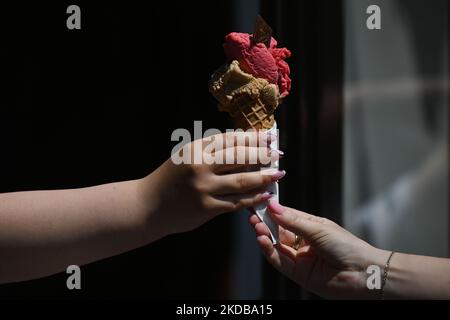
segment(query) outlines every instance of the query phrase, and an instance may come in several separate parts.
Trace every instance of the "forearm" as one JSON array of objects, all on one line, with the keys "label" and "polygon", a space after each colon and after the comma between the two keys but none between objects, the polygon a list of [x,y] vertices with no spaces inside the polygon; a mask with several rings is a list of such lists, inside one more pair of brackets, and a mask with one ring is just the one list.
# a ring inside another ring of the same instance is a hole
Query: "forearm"
[{"label": "forearm", "polygon": [[164,236],[156,222],[152,220],[152,212],[140,191],[141,179],[80,189],[24,192],[0,194],[0,283],[25,280],[48,275],[65,270],[68,265],[75,264],[80,265],[121,253],[146,244]]},{"label": "forearm", "polygon": [[[395,253],[390,262],[386,284],[384,290],[384,298],[389,299],[450,299],[450,259],[414,255],[399,253]],[[376,262],[383,267],[389,254],[388,251],[381,250]]]}]

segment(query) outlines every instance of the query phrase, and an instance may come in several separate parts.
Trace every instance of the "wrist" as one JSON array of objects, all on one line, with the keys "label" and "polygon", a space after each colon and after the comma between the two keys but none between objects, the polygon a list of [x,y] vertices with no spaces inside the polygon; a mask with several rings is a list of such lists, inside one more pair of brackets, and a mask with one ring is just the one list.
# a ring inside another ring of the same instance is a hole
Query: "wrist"
[{"label": "wrist", "polygon": [[382,277],[384,274],[384,269],[387,265],[387,273],[383,293],[384,299],[431,299],[444,298],[449,296],[449,282],[445,279],[450,279],[448,271],[450,266],[450,263],[446,264],[444,259],[440,260],[437,258],[413,255],[395,252],[389,260],[392,251],[381,250],[382,254],[378,255],[376,259],[376,263],[381,263],[382,273]]},{"label": "wrist", "polygon": [[136,187],[138,206],[141,212],[141,224],[145,227],[145,231],[148,237],[148,242],[151,242],[167,236],[169,233],[166,227],[167,224],[163,222],[163,214],[160,209],[162,207],[160,203],[161,199],[158,193],[160,189],[154,186],[159,186],[158,182],[156,181],[157,177],[156,178],[153,173],[143,178],[136,180]]},{"label": "wrist", "polygon": [[[368,299],[372,299],[376,300],[381,298],[383,289],[385,296],[386,290],[386,284],[383,288],[383,280],[385,267],[391,253],[391,251],[381,249],[371,246],[365,251],[363,261],[364,261],[361,267],[363,281],[361,281],[361,292],[362,298]],[[374,284],[380,285],[374,287],[369,284],[376,285]],[[386,282],[389,282],[389,273]],[[377,279],[373,278],[377,276]]]}]

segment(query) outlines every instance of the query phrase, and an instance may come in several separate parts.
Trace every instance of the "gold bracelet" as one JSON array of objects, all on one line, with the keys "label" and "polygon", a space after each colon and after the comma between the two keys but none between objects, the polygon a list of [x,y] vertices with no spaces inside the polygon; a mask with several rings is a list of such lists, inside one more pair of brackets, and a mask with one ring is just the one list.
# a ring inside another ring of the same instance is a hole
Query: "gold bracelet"
[{"label": "gold bracelet", "polygon": [[390,264],[391,259],[395,252],[393,251],[392,251],[389,256],[387,260],[384,268],[384,272],[382,281],[380,299],[383,300],[384,298],[384,288],[387,280]]}]

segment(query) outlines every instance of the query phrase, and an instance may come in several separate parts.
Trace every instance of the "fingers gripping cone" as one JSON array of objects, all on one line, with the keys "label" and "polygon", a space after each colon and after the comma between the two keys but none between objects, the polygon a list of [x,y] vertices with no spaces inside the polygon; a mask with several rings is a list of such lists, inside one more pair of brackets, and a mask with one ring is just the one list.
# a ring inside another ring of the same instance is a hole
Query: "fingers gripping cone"
[{"label": "fingers gripping cone", "polygon": [[[260,220],[264,222],[268,227],[270,231],[271,239],[273,244],[277,244],[279,241],[279,229],[277,224],[273,220],[271,216],[268,208],[267,203],[262,203],[254,207],[254,209]],[[273,127],[267,132],[277,136],[270,144],[270,149],[274,150],[278,150],[278,139],[277,126],[275,121]],[[273,193],[272,199],[273,199],[279,202],[279,187],[278,182],[274,182],[268,186],[268,191]],[[279,165],[278,159],[277,161],[274,161],[268,170],[262,171],[262,174],[269,173],[273,172],[274,169],[278,171]]]},{"label": "fingers gripping cone", "polygon": [[[232,118],[236,128],[247,130],[248,129],[253,129],[265,131],[277,137],[277,130],[276,123],[274,119],[274,112],[280,101],[280,95],[277,86],[269,83],[264,79],[255,77],[242,71],[237,60],[232,62],[221,67],[212,77],[210,84],[210,91],[219,102],[218,108],[222,111],[228,112]],[[273,244],[278,242],[278,226],[273,222],[267,208],[267,203],[263,203],[253,208],[259,217],[270,229]],[[278,183],[274,182],[268,187],[268,191],[273,193],[273,198],[277,200],[279,192]],[[261,174],[270,174],[274,169],[278,169],[278,161],[274,161],[271,166],[261,171]],[[272,139],[271,143],[268,147],[273,150],[278,150],[278,139]]]},{"label": "fingers gripping cone", "polygon": [[[272,29],[259,15],[256,20],[255,29],[253,35],[232,32],[225,37],[224,49],[228,62],[219,68],[213,75],[209,84],[209,90],[218,101],[218,109],[230,114],[236,127],[243,130],[252,129],[267,131],[277,137],[271,141],[270,148],[278,151],[278,140],[277,127],[273,114],[283,98],[288,95],[291,85],[289,65],[283,60],[291,55],[290,51],[286,48],[277,48],[277,42],[272,36]],[[278,227],[272,220],[267,208],[267,203],[263,203],[254,208],[261,220],[266,223],[270,230],[273,244],[278,242]],[[268,191],[272,192],[274,200],[278,200],[279,189],[277,183],[273,183],[268,187]],[[271,167],[263,169],[261,174],[270,174],[274,169],[278,169],[278,161],[271,163]]]}]

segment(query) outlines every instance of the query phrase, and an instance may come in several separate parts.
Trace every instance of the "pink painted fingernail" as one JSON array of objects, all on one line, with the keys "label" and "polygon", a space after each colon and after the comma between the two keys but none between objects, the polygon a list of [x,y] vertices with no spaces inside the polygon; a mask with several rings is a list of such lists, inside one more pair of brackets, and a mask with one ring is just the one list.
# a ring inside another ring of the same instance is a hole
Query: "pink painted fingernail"
[{"label": "pink painted fingernail", "polygon": [[278,201],[272,200],[270,201],[268,206],[270,210],[271,211],[276,214],[278,215],[282,215],[285,210],[286,209],[277,202]]},{"label": "pink painted fingernail", "polygon": [[283,152],[278,151],[280,150],[270,149],[269,152],[271,161],[276,161],[280,160],[283,156]]},{"label": "pink painted fingernail", "polygon": [[272,192],[265,192],[260,196],[262,197],[260,197],[262,201],[266,201],[270,199],[270,197],[271,199],[274,193]]},{"label": "pink painted fingernail", "polygon": [[272,175],[272,179],[273,181],[277,181],[284,177],[286,173],[286,171],[284,170],[280,171],[278,171],[273,174]]},{"label": "pink painted fingernail", "polygon": [[274,152],[278,154],[280,156],[284,156],[285,153],[283,151],[275,149],[270,149],[270,153]]}]

